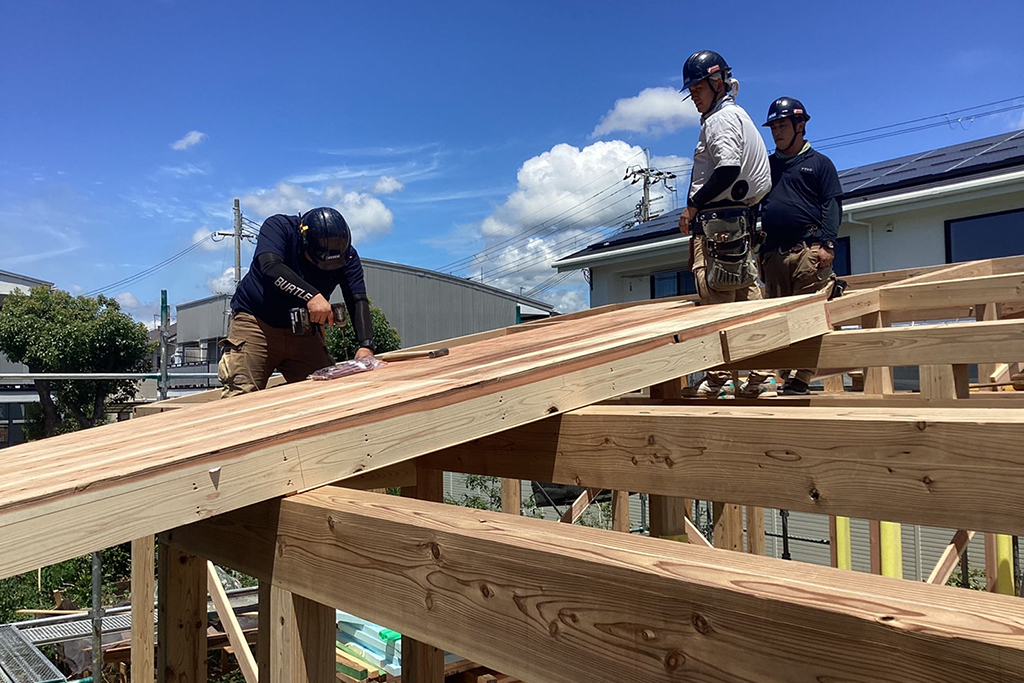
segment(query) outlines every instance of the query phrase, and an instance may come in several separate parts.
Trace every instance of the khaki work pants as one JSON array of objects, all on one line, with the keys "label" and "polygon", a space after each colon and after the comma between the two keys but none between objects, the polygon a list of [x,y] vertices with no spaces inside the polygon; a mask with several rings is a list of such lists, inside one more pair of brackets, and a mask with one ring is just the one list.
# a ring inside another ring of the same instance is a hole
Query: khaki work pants
[{"label": "khaki work pants", "polygon": [[227,338],[220,343],[224,350],[218,366],[218,376],[222,384],[222,398],[265,389],[270,376],[275,370],[281,372],[287,382],[301,381],[314,371],[335,364],[326,348],[320,326],[313,326],[306,334],[296,335],[289,329],[271,327],[251,314],[238,312],[232,316]]},{"label": "khaki work pants", "polygon": [[[809,247],[802,243],[787,251],[772,250],[761,255],[761,264],[767,298],[776,298],[829,291],[835,282],[832,267],[819,268],[819,246]],[[815,369],[800,369],[795,372],[795,377],[808,384],[815,373]]]},{"label": "khaki work pants", "polygon": [[[698,291],[700,305],[708,305],[734,302],[739,301],[752,301],[764,298],[760,286],[756,281],[746,288],[725,292],[721,292],[708,288],[706,281],[706,237],[702,235],[693,235],[691,242],[691,267]],[[711,384],[720,385],[731,379],[733,375],[728,371],[708,371],[705,376]],[[749,373],[748,382],[759,383],[765,380],[774,373],[770,370],[756,370]]]}]

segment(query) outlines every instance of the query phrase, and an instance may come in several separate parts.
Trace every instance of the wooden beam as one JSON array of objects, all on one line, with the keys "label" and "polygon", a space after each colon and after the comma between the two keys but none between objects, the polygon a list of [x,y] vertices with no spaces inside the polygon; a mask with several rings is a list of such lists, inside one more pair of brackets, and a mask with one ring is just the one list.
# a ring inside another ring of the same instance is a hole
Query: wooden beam
[{"label": "wooden beam", "polygon": [[131,683],[152,683],[155,679],[155,664],[154,657],[155,635],[154,604],[156,554],[155,537],[151,535],[131,541],[131,591],[130,595],[132,619],[131,640]]},{"label": "wooden beam", "polygon": [[927,401],[936,400],[946,400],[952,398],[962,399],[969,397],[968,366],[961,364],[957,365],[920,365],[920,388],[922,398]]},{"label": "wooden beam", "polygon": [[[652,302],[617,312],[467,345],[429,363],[395,363],[363,375],[323,382],[301,382],[208,404],[203,410],[180,410],[147,417],[145,423],[122,422],[11,447],[4,458],[20,475],[0,481],[0,578],[259,501],[319,486],[489,434],[720,364],[723,358],[720,331],[786,311],[794,341],[829,331],[823,302],[805,296],[784,299],[738,303],[716,308]],[[46,532],[55,528],[77,528],[72,536]]]},{"label": "wooden beam", "polygon": [[[864,392],[872,394],[890,394],[894,391],[892,366],[868,366],[865,370],[865,377]],[[869,314],[862,317],[861,322],[863,328],[885,328],[890,326],[890,317],[886,312],[880,311],[877,313]]]},{"label": "wooden beam", "polygon": [[516,515],[520,515],[522,506],[522,481],[518,479],[503,478],[501,481],[501,508],[503,512]]},{"label": "wooden beam", "polygon": [[630,511],[629,504],[629,491],[612,491],[612,530],[621,532],[630,533],[631,529]]},{"label": "wooden beam", "polygon": [[749,554],[765,555],[765,521],[763,508],[755,506],[746,506],[746,528],[747,542],[746,549]]},{"label": "wooden beam", "polygon": [[225,590],[213,562],[207,562],[207,583],[208,591],[237,660],[239,668],[246,683],[258,683],[258,669],[256,661],[246,639],[245,635],[232,608]]},{"label": "wooden beam", "polygon": [[1024,274],[1018,273],[995,275],[919,283],[897,284],[880,289],[880,306],[883,311],[892,311],[910,309],[922,310],[955,306],[973,306],[980,302],[1000,303],[1020,301],[1024,296]]},{"label": "wooden beam", "polygon": [[895,327],[883,327],[830,332],[820,337],[795,344],[791,347],[726,365],[725,369],[740,369],[756,367],[814,367],[820,370],[888,366],[910,366],[934,364],[990,363],[1005,362],[1024,356],[1024,320]]},{"label": "wooden beam", "polygon": [[260,636],[258,643],[259,680],[264,683],[335,683],[336,610],[321,602],[293,592],[286,587],[271,584],[269,579],[261,579],[259,596]]},{"label": "wooden beam", "polygon": [[[444,651],[436,647],[434,637],[418,639],[402,631],[402,680],[406,683],[444,683]],[[402,496],[437,503],[443,502],[443,471],[419,466],[417,473],[417,486],[413,489],[403,489]]]},{"label": "wooden beam", "polygon": [[1021,680],[1024,669],[1024,616],[1015,601],[1003,596],[916,584],[738,553],[726,553],[678,543],[332,487],[223,515],[169,533],[166,540],[212,556],[216,561],[375,620],[524,681],[617,683],[627,677],[643,681],[714,680],[726,683],[849,680],[869,681],[926,680],[932,683]]},{"label": "wooden beam", "polygon": [[[975,534],[973,531],[957,530],[925,582],[931,584],[945,585],[958,565],[962,554]],[[967,582],[967,576],[963,580]]]},{"label": "wooden beam", "polygon": [[[776,402],[760,401],[758,406],[648,406],[595,406],[426,456],[425,464],[447,470],[700,499],[868,519],[887,519],[908,523],[1024,535],[1024,457],[1017,445],[1022,417],[1019,410],[848,408],[841,411],[812,407],[776,408]],[[652,528],[658,518],[652,502]]]},{"label": "wooden beam", "polygon": [[743,530],[742,509],[739,505],[715,502],[712,507],[713,511],[713,543],[716,548],[737,551],[743,551]]},{"label": "wooden beam", "polygon": [[157,683],[205,683],[207,675],[207,615],[206,564],[204,560],[175,547],[161,544],[158,553],[158,620]]},{"label": "wooden beam", "polygon": [[603,489],[599,488],[587,488],[578,496],[564,513],[559,521],[562,523],[574,524],[594,500],[599,496]]}]

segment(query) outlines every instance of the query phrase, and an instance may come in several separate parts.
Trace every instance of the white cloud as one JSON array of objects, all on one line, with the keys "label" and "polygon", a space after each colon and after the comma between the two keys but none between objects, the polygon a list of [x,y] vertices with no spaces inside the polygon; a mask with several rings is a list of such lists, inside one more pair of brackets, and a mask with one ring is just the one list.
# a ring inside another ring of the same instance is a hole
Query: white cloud
[{"label": "white cloud", "polygon": [[[226,268],[220,276],[208,279],[206,285],[209,291],[214,294],[233,294],[235,290],[234,271],[234,267]],[[248,269],[243,267],[242,272],[243,278]]]},{"label": "white cloud", "polygon": [[672,88],[646,88],[636,96],[617,100],[611,110],[604,115],[591,134],[592,138],[619,131],[659,135],[670,133],[685,127],[699,124],[699,114],[692,103],[682,101],[682,96]]},{"label": "white cloud", "polygon": [[179,177],[188,177],[194,175],[206,175],[206,170],[193,164],[186,164],[179,166],[164,166],[160,167],[160,171],[168,175]]},{"label": "white cloud", "polygon": [[[565,312],[585,307],[589,299],[588,289],[579,272],[564,278],[551,267],[553,262],[587,246],[615,231],[631,218],[642,191],[642,186],[623,179],[627,168],[645,164],[643,149],[619,140],[596,142],[581,149],[564,143],[526,161],[518,171],[516,190],[472,231],[463,225],[452,235],[456,250],[474,242],[478,251],[464,271],[470,277],[479,278],[482,272],[484,282],[517,293],[527,294],[535,287],[545,287],[529,296],[555,304],[558,310]],[[682,175],[688,172],[690,160],[684,157],[667,156],[652,158],[652,165]],[[672,207],[672,194],[657,185],[652,210],[663,213]]]},{"label": "white cloud", "polygon": [[198,144],[207,138],[207,134],[194,130],[188,132],[185,136],[171,144],[172,149],[179,151],[186,150]]},{"label": "white cloud", "polygon": [[319,192],[294,184],[281,182],[274,189],[261,191],[240,198],[244,213],[251,216],[258,216],[260,220],[278,213],[297,214],[319,206],[331,206],[342,213],[351,227],[355,240],[366,239],[389,233],[393,224],[394,216],[381,200],[369,194],[344,190],[341,185],[329,185]]},{"label": "white cloud", "polygon": [[[193,232],[191,240],[193,244],[202,243],[200,248],[205,251],[216,251],[228,248],[234,249],[234,242],[232,237],[224,235],[216,236],[209,240],[205,239],[215,232],[209,226],[205,225]],[[226,231],[216,231],[220,233]]]},{"label": "white cloud", "polygon": [[114,298],[122,308],[134,308],[139,306],[142,304],[133,293],[126,291],[117,294]]},{"label": "white cloud", "polygon": [[375,194],[390,194],[404,189],[404,185],[395,177],[387,175],[382,175],[377,181],[372,189]]}]

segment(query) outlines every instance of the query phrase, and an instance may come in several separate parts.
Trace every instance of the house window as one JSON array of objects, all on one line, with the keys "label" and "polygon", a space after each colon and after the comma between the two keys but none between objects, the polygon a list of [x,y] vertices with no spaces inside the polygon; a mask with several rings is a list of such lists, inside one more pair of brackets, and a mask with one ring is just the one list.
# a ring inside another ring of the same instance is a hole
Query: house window
[{"label": "house window", "polygon": [[961,262],[1024,254],[1024,209],[1010,211],[947,221],[945,223],[946,255],[947,263]]},{"label": "house window", "polygon": [[652,274],[651,279],[651,299],[693,294],[697,294],[697,289],[692,272],[688,270],[674,271]]},{"label": "house window", "polygon": [[851,273],[851,263],[850,240],[849,236],[840,237],[835,240],[835,249],[834,258],[832,266],[836,275],[840,277],[849,276]]}]

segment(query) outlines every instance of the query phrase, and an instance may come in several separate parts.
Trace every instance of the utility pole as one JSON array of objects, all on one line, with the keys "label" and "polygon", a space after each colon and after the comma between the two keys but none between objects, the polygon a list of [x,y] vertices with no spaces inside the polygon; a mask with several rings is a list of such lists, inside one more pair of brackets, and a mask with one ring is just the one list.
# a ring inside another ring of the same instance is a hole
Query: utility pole
[{"label": "utility pole", "polygon": [[160,334],[160,372],[159,387],[158,391],[160,400],[166,400],[168,396],[168,365],[169,311],[167,301],[167,290],[161,290],[161,311]]},{"label": "utility pole", "polygon": [[242,227],[242,215],[240,209],[240,199],[234,198],[234,234],[235,264],[234,279],[236,288],[241,279],[241,249]]},{"label": "utility pole", "polygon": [[[627,222],[626,227],[645,222],[657,217],[659,214],[651,214],[650,207],[651,200],[650,191],[651,187],[662,182],[670,192],[675,190],[669,185],[669,181],[676,178],[675,174],[650,168],[650,149],[646,148],[647,161],[645,167],[631,166],[627,170],[623,180],[632,179],[632,184],[643,181],[643,197],[636,207],[633,220]],[[661,197],[654,197],[655,200]]]}]

